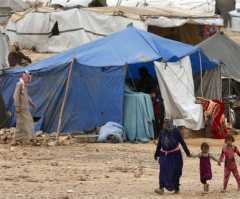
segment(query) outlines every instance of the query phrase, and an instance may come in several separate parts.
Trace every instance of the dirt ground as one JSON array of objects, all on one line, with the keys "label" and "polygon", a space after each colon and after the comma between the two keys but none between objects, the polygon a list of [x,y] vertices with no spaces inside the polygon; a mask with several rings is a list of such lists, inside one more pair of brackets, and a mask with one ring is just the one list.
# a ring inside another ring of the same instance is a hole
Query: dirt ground
[{"label": "dirt ground", "polygon": [[[181,192],[178,196],[167,192],[164,196],[155,195],[154,190],[158,185],[158,164],[153,159],[153,154],[156,146],[152,144],[78,144],[71,146],[45,147],[21,147],[11,148],[7,145],[0,145],[0,199],[7,199],[79,199],[91,198],[106,199],[133,199],[148,198],[152,199],[163,198],[185,199],[192,198],[210,198],[214,199],[229,198],[239,198],[235,181],[231,178],[227,193],[223,194],[220,191],[222,187],[223,175],[223,167],[219,167],[214,161],[212,164],[214,177],[211,183],[209,195],[201,195],[202,187],[199,181],[198,165],[199,165],[198,159],[191,159],[184,157],[184,167],[183,176],[181,179]],[[208,141],[212,147],[212,153],[217,156],[219,155],[223,141],[219,140],[203,139],[196,138],[186,140],[192,152],[196,154],[199,150],[199,146],[202,141]],[[237,137],[236,145],[240,146],[240,137]]]}]

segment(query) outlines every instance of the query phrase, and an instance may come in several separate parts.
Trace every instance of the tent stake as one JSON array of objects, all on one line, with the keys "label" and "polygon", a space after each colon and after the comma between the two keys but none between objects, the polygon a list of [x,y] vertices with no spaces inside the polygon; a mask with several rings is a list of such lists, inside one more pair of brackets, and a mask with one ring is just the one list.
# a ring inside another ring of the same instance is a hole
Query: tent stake
[{"label": "tent stake", "polygon": [[58,124],[57,129],[57,142],[59,137],[59,136],[61,129],[62,123],[62,119],[64,111],[64,109],[67,98],[69,87],[71,77],[73,64],[74,63],[74,59],[73,59],[70,65],[68,75],[66,82],[66,86],[63,100],[60,111]]}]

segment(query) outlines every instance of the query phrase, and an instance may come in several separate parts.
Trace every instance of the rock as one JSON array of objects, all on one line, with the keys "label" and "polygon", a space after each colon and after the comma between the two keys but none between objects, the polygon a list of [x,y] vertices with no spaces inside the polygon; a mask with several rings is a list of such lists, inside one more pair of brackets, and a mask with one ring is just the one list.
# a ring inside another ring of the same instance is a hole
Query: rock
[{"label": "rock", "polygon": [[2,165],[2,168],[7,169],[12,168],[12,166],[8,165]]},{"label": "rock", "polygon": [[51,166],[58,166],[59,165],[58,162],[53,162],[52,161]]},{"label": "rock", "polygon": [[96,152],[100,152],[100,150],[98,149],[96,149]]},{"label": "rock", "polygon": [[57,146],[58,145],[57,141],[51,141],[53,142],[49,142],[48,145],[49,146]]},{"label": "rock", "polygon": [[110,176],[106,175],[105,174],[105,178],[110,178]]},{"label": "rock", "polygon": [[67,196],[62,196],[64,197],[60,197],[60,199],[71,199]]},{"label": "rock", "polygon": [[27,156],[27,152],[23,152],[22,154],[23,156]]},{"label": "rock", "polygon": [[71,140],[71,136],[60,136],[58,140],[58,144],[61,145],[70,145],[72,143]]},{"label": "rock", "polygon": [[11,146],[10,149],[11,152],[14,152],[16,148],[17,147]]},{"label": "rock", "polygon": [[80,175],[79,181],[87,181],[87,179],[85,177],[81,176]]},{"label": "rock", "polygon": [[70,189],[71,190],[67,190],[67,193],[74,193],[74,191]]}]

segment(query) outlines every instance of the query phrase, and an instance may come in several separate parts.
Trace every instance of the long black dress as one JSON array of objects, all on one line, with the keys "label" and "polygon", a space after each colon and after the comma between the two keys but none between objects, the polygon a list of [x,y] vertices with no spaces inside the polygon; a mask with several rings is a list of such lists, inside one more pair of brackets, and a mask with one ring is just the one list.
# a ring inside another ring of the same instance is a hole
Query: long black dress
[{"label": "long black dress", "polygon": [[7,127],[7,123],[10,117],[10,116],[7,112],[5,105],[4,100],[0,92],[0,128],[4,128]]},{"label": "long black dress", "polygon": [[[183,161],[182,155],[180,149],[173,152],[170,152],[176,149],[178,149],[178,146],[181,145],[188,157],[189,155],[190,157],[190,153],[185,142],[180,133],[179,129],[175,128],[174,130],[168,131],[164,129],[160,132],[158,145],[157,146],[155,154],[155,159],[159,158],[160,169],[159,180],[159,185],[160,189],[165,188],[170,191],[179,191],[180,179],[182,175]],[[169,152],[170,153],[166,153],[168,150]]]}]

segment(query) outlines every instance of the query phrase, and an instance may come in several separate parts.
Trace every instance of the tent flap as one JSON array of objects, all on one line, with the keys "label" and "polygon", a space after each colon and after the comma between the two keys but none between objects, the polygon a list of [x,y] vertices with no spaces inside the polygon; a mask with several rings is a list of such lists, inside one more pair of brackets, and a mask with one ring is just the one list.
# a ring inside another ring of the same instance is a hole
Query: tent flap
[{"label": "tent flap", "polygon": [[192,73],[191,63],[189,57],[184,57],[181,61],[173,63],[169,63],[155,62],[155,68],[157,75],[160,88],[164,103],[166,113],[166,117],[174,119],[175,124],[178,126],[184,126],[194,130],[198,130],[202,128],[204,123],[203,118],[203,111],[201,105],[195,103],[194,87]]}]

